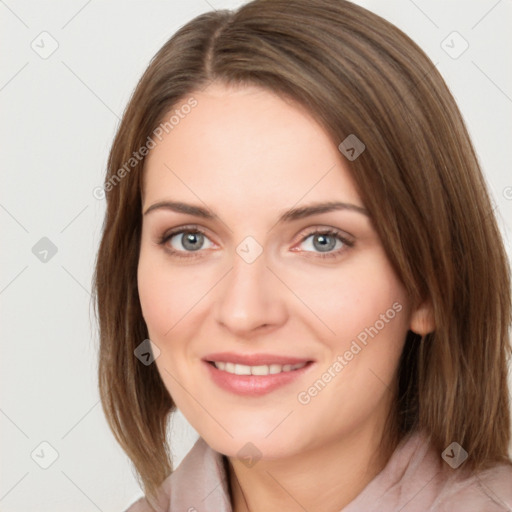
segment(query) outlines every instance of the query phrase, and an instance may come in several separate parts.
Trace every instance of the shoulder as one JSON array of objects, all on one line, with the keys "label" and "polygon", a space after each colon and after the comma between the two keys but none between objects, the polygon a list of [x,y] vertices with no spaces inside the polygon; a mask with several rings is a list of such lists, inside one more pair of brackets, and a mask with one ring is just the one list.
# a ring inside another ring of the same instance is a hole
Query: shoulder
[{"label": "shoulder", "polygon": [[402,439],[385,467],[367,486],[354,501],[344,508],[342,512],[378,512],[402,510],[404,512],[512,512],[512,464],[497,464],[488,469],[472,474],[461,467],[455,469],[448,465],[433,445],[429,436],[423,432],[412,432]]},{"label": "shoulder", "polygon": [[130,506],[123,512],[154,512],[145,498],[146,497],[142,497],[135,502]]},{"label": "shoulder", "polygon": [[431,442],[430,436],[423,431],[409,437],[399,450],[398,457],[402,456],[406,462],[406,470],[401,475],[404,479],[397,487],[401,492],[410,491],[411,502],[428,504],[427,509],[432,512],[512,512],[512,463],[497,463],[487,469],[472,473],[460,467],[455,469],[446,463]]},{"label": "shoulder", "polygon": [[440,495],[437,507],[435,508],[435,512],[502,512],[512,510],[512,464],[498,464],[471,477],[450,479]]},{"label": "shoulder", "polygon": [[227,481],[222,455],[211,448],[200,436],[199,438],[177,468],[162,483],[159,489],[158,503],[155,508],[151,507],[146,497],[142,497],[123,512],[167,512],[171,510],[191,510],[206,506],[218,512],[230,511]]}]

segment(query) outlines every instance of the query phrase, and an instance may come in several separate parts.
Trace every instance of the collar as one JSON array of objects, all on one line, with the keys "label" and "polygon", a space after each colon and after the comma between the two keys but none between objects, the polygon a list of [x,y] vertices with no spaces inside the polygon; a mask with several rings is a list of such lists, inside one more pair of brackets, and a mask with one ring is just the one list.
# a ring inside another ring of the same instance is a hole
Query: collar
[{"label": "collar", "polygon": [[[498,511],[509,510],[507,503],[512,504],[512,465],[497,466],[474,477],[469,477],[462,467],[455,470],[448,466],[431,444],[429,436],[417,431],[408,434],[402,439],[382,471],[375,476],[355,499],[343,508],[341,512],[392,512],[398,510],[405,512],[422,510],[437,511]],[[159,512],[232,512],[230,497],[226,457],[213,449],[200,437],[178,467],[162,484],[163,494],[159,503]]]},{"label": "collar", "polygon": [[230,499],[227,464],[227,457],[214,450],[205,442],[203,438],[199,438],[177,468],[162,484],[162,488],[169,501],[165,511],[202,512],[232,512]]}]

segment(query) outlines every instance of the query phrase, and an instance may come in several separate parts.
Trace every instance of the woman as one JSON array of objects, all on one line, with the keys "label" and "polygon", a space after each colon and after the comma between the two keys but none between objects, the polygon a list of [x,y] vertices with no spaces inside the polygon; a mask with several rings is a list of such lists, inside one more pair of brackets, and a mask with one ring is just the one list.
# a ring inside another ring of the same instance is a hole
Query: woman
[{"label": "woman", "polygon": [[[199,16],[177,32],[154,57],[127,107],[111,151],[105,184],[107,211],[94,279],[101,338],[99,377],[103,408],[114,434],[134,464],[147,495],[127,510],[272,511],[506,510],[512,506],[512,463],[509,458],[510,420],[507,364],[509,359],[510,279],[506,256],[482,174],[461,116],[441,76],[426,55],[396,27],[362,8],[342,0],[255,0],[234,12],[220,11]],[[169,417],[178,407],[201,437],[174,473],[166,438]]]}]

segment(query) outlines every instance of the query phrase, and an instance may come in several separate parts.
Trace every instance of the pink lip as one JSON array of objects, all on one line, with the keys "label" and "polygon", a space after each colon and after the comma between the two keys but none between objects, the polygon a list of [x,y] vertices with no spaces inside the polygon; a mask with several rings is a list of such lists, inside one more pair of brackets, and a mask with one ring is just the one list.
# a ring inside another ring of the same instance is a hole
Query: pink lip
[{"label": "pink lip", "polygon": [[[203,363],[212,379],[219,387],[225,390],[239,395],[250,396],[261,396],[285,385],[299,378],[309,371],[314,362],[310,360],[281,356],[274,356],[266,354],[247,356],[225,353],[213,354],[204,359]],[[296,364],[307,362],[305,366],[297,370],[259,376],[253,375],[235,375],[218,369],[208,361],[221,361],[249,365],[251,366],[277,364]]]}]

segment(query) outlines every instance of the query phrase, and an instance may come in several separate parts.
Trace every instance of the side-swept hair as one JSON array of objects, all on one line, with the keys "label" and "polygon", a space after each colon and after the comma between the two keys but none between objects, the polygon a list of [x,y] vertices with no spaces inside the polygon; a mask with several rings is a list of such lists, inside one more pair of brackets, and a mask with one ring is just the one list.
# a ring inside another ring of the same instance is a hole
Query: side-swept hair
[{"label": "side-swept hair", "polygon": [[173,469],[166,435],[169,418],[175,406],[154,365],[144,366],[134,355],[134,350],[148,335],[138,297],[137,276],[142,220],[141,192],[144,158],[112,187],[112,178],[142,145],[174,106],[214,81],[228,85],[257,85],[297,102],[311,113],[337,145],[353,133],[367,146],[359,158],[346,162],[389,259],[414,304],[431,300],[436,330],[423,337],[409,330],[398,370],[390,435],[396,440],[418,428],[427,431],[440,454],[454,440],[470,454],[464,466],[474,472],[509,460],[510,416],[507,373],[511,350],[508,330],[511,322],[510,269],[484,178],[460,113],[442,77],[424,52],[398,28],[374,14],[345,0],[255,0],[234,11],[223,10],[200,15],[181,28],[158,52],[143,75],[125,111],[111,150],[105,182],[107,208],[94,276],[94,291],[100,330],[99,385],[103,411],[116,438],[133,463],[149,499]]}]

